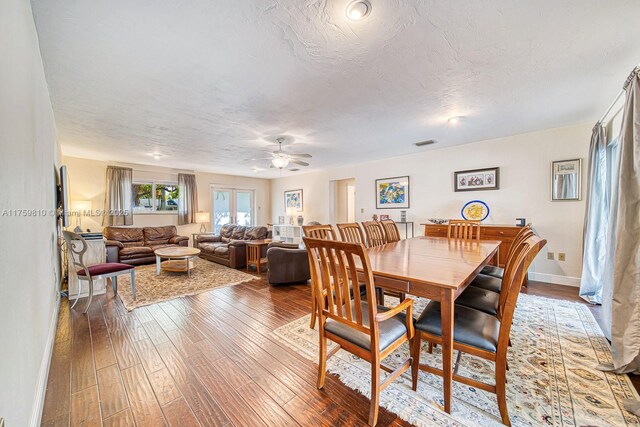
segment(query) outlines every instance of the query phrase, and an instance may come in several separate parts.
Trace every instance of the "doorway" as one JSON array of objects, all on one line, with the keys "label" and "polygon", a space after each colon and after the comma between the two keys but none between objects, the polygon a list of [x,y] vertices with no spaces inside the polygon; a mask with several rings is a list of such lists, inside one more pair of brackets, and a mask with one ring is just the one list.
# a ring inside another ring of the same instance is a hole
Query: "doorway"
[{"label": "doorway", "polygon": [[223,188],[211,187],[211,220],[212,230],[217,234],[223,225],[231,223],[243,226],[253,226],[255,223],[255,212],[254,208],[255,190],[249,189]]},{"label": "doorway", "polygon": [[356,215],[355,194],[355,178],[347,178],[349,179],[335,180],[330,182],[330,222],[334,224],[338,223],[355,222]]}]

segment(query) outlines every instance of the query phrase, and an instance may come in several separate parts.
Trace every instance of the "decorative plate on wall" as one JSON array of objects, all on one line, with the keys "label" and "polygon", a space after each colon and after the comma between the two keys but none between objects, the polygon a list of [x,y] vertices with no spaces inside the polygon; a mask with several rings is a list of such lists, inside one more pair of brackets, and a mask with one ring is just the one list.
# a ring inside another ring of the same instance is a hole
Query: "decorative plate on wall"
[{"label": "decorative plate on wall", "polygon": [[466,203],[461,210],[461,214],[464,219],[469,220],[479,220],[483,221],[489,216],[490,210],[487,204],[480,200],[473,200]]}]

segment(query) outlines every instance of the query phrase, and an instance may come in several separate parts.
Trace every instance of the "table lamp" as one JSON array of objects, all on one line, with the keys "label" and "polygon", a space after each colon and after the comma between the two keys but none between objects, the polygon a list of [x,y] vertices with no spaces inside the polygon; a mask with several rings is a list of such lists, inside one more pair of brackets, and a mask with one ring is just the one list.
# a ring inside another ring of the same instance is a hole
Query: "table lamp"
[{"label": "table lamp", "polygon": [[196,215],[196,221],[197,223],[201,223],[200,232],[205,234],[206,230],[206,224],[210,222],[210,213],[208,212],[197,212]]},{"label": "table lamp", "polygon": [[71,210],[74,211],[77,216],[76,227],[74,228],[74,232],[79,233],[83,232],[81,220],[82,216],[89,216],[92,208],[92,202],[88,200],[77,200],[71,202]]},{"label": "table lamp", "polygon": [[296,215],[297,211],[298,210],[294,207],[289,207],[286,209],[286,213],[288,217],[289,215],[289,222],[292,226],[294,223],[294,216]]}]

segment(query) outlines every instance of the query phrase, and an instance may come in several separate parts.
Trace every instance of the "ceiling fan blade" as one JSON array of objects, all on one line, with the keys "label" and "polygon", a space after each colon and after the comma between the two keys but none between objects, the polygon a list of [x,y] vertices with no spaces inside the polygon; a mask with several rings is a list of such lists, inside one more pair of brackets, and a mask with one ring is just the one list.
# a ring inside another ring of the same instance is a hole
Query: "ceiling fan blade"
[{"label": "ceiling fan blade", "polygon": [[312,158],[312,155],[304,153],[295,153],[297,154],[291,153],[287,153],[288,156],[296,158]]},{"label": "ceiling fan blade", "polygon": [[309,166],[309,163],[304,162],[300,160],[293,159],[289,159],[290,163],[294,163],[303,166]]},{"label": "ceiling fan blade", "polygon": [[277,154],[277,151],[273,152],[274,151],[261,150],[262,152],[270,155],[274,155]]}]

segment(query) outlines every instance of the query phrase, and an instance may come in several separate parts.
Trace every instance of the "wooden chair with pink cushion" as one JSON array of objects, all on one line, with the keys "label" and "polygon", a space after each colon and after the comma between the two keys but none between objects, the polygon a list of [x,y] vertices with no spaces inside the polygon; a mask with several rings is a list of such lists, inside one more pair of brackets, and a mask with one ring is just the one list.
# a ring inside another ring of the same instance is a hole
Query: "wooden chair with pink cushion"
[{"label": "wooden chair with pink cushion", "polygon": [[[112,286],[115,294],[117,294],[117,276],[130,273],[132,298],[136,300],[135,275],[135,269],[132,265],[120,263],[102,263],[88,266],[84,263],[83,258],[87,248],[86,242],[81,235],[68,231],[63,231],[63,235],[68,248],[70,271],[72,266],[79,281],[86,281],[89,285],[89,298],[84,313],[87,313],[92,300],[94,289],[94,280],[110,278],[112,282]],[[81,290],[79,286],[77,295],[71,308],[75,307],[78,301]]]}]

